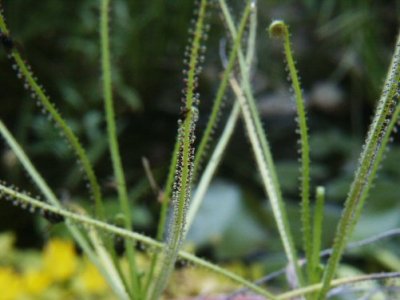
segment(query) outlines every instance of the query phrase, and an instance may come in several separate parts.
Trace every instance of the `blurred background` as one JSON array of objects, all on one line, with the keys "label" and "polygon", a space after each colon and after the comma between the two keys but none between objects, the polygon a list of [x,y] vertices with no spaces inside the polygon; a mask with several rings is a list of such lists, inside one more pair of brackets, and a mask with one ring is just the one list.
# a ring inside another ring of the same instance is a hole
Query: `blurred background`
[{"label": "blurred background", "polygon": [[[389,65],[399,27],[400,1],[328,0],[305,0],[301,1],[259,1],[257,51],[253,80],[255,94],[276,163],[295,236],[299,238],[299,170],[295,116],[280,43],[269,39],[264,29],[275,19],[284,19],[290,26],[294,51],[307,103],[311,139],[313,187],[323,185],[327,192],[323,247],[330,247],[336,223],[352,179],[364,138]],[[134,211],[135,229],[154,237],[160,205],[149,186],[142,164],[142,157],[147,157],[160,187],[165,182],[176,133],[182,87],[183,53],[188,41],[188,29],[193,13],[193,1],[158,0],[148,1],[112,0],[111,31],[114,89],[122,158]],[[98,26],[99,20],[98,1],[3,0],[3,9],[13,38],[51,98],[80,138],[93,162],[107,200],[110,223],[114,220],[118,208],[106,138],[100,79]],[[200,254],[212,260],[256,262],[264,266],[267,274],[285,262],[269,205],[264,194],[245,132],[241,123],[236,131],[188,239]],[[0,53],[1,117],[51,186],[65,202],[78,202],[90,208],[88,194],[72,153],[53,125],[37,107],[15,74],[3,48]],[[399,135],[395,134],[392,144],[353,238],[357,240],[400,226],[400,166]],[[0,201],[0,231],[14,231],[18,248],[40,248],[50,235],[64,234],[62,225],[50,225],[42,218]],[[206,125],[222,68],[218,52],[220,43],[228,38],[216,4],[209,21],[211,27],[199,90],[201,95],[198,137]],[[400,269],[398,239],[394,238],[371,247],[366,247],[346,256],[345,260],[365,271]],[[10,151],[2,142],[0,178],[34,194],[39,194]],[[228,93],[220,125],[215,134],[217,140],[233,100]],[[239,19],[244,0],[230,1],[232,10]]]}]

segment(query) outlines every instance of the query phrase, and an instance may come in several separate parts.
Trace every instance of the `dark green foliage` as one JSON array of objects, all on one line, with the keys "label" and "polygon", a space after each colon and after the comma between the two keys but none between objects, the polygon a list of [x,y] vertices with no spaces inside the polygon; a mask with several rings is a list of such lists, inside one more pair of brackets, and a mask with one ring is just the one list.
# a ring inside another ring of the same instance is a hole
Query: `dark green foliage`
[{"label": "dark green foliage", "polygon": [[[185,91],[189,103],[180,111],[179,90],[186,85],[181,78],[183,45],[187,44],[186,40],[192,9],[190,1],[178,4],[174,1],[134,1],[112,0],[110,37],[114,104],[118,137],[127,184],[132,189],[124,192],[129,202],[141,207],[149,217],[145,229],[154,234],[161,204],[150,191],[140,159],[144,154],[151,163],[157,183],[162,186],[171,155],[177,118],[182,120],[183,141],[178,147],[183,153],[177,162],[185,172],[183,177],[178,171],[175,181],[185,178],[184,193],[178,209],[184,221],[186,202],[190,197],[193,147],[198,145],[193,140],[195,124],[200,137],[206,125],[207,115],[211,110],[208,100],[218,87],[219,75],[218,40],[210,39],[210,62],[205,64],[203,74],[197,74],[197,64],[189,68],[196,71],[191,80],[199,81]],[[106,200],[115,201],[116,181],[108,176],[112,174],[105,133],[99,62],[98,27],[99,11],[97,3],[87,0],[62,5],[50,0],[38,2],[17,0],[3,3],[12,33],[0,33],[0,79],[2,106],[1,116],[12,130],[18,140],[55,190],[67,191],[88,204],[88,197],[72,152],[59,136],[59,130],[35,109],[29,94],[23,92],[5,58],[15,48],[32,64],[36,74],[48,89],[46,93],[60,110],[71,128],[79,137],[98,175],[100,186]],[[395,4],[372,4],[362,1],[326,1],[260,3],[260,24],[271,17],[286,17],[291,26],[298,71],[302,75],[306,109],[309,113],[312,170],[311,175],[316,184],[326,186],[326,207],[316,209],[325,212],[322,247],[330,245],[334,227],[356,166],[354,162],[373,107],[390,54],[394,33],[384,28],[396,28],[393,14],[381,21],[382,10],[397,9]],[[300,242],[297,186],[298,180],[294,115],[283,110],[270,110],[268,100],[278,100],[279,89],[286,90],[281,57],[274,59],[281,49],[261,39],[257,55],[258,63],[247,80],[254,82],[254,95],[260,100],[258,113],[266,122],[266,132],[271,141],[271,149],[280,179],[291,228],[294,232],[295,249]],[[244,152],[244,135],[237,134],[225,157],[219,175],[233,182],[239,190],[251,190],[243,201],[252,208],[240,214],[244,219],[239,232],[221,229],[221,238],[216,245],[219,249],[210,253],[229,258],[229,249],[233,247],[237,250],[232,257],[240,257],[268,250],[281,251],[273,222],[264,220],[273,216],[269,207],[261,203],[265,195],[255,182],[258,178],[248,152]],[[395,134],[394,151],[389,156],[386,171],[382,172],[375,188],[370,191],[370,204],[362,221],[372,218],[386,230],[384,222],[395,218],[389,212],[397,207],[396,196],[398,170],[395,166],[398,149]],[[4,150],[2,178],[32,190],[9,150]],[[319,93],[320,82],[337,91],[337,103],[324,102],[328,93]],[[178,235],[171,248],[175,260],[184,228],[183,220],[174,230]],[[367,236],[376,229],[375,223],[356,230],[356,236]],[[237,21],[243,11],[242,0],[231,6]],[[249,237],[251,247],[239,248],[237,236]],[[320,271],[315,260],[311,282],[317,282]],[[197,125],[197,91],[201,92],[200,120]],[[375,172],[374,165],[361,172],[364,177]],[[210,18],[209,23],[218,23],[215,32],[219,32],[222,27],[216,18]],[[133,221],[134,228],[141,223],[135,210]],[[387,108],[387,118],[382,122],[389,122],[393,105]],[[259,232],[267,231],[268,241],[261,242],[265,236]],[[383,144],[379,136],[375,152]],[[362,186],[359,201],[365,201]],[[63,217],[57,215],[52,220],[64,221]],[[240,74],[240,68],[233,68],[235,76]],[[356,216],[361,205],[355,204]],[[125,225],[128,230],[132,225],[129,220]],[[21,11],[32,11],[24,17]],[[322,219],[317,219],[315,224],[322,224]],[[399,226],[394,220],[389,226]],[[160,282],[160,292],[166,282]],[[372,161],[377,153],[369,154]],[[342,255],[340,248],[335,259]],[[283,259],[273,263],[283,264]]]}]

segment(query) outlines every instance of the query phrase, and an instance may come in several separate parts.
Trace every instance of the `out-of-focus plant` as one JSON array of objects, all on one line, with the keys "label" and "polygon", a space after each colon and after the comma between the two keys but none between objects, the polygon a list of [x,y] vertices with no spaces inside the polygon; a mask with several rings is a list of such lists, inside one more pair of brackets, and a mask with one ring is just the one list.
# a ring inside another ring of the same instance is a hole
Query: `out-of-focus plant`
[{"label": "out-of-focus plant", "polygon": [[[132,213],[135,209],[130,200],[125,175],[127,167],[121,160],[112,83],[118,82],[112,74],[109,9],[111,0],[100,0],[100,43],[102,82],[107,134],[104,140],[109,149],[119,203],[119,216],[117,224],[107,223],[109,217],[101,188],[90,157],[82,145],[74,129],[56,108],[24,59],[5,22],[4,16],[0,13],[0,42],[18,76],[33,99],[70,146],[87,181],[90,197],[94,203],[94,212],[89,212],[77,204],[63,204],[52,190],[8,129],[0,121],[0,133],[46,200],[32,196],[4,183],[0,184],[0,196],[32,212],[38,211],[52,223],[64,223],[79,246],[98,270],[119,299],[143,299],[156,300],[162,297],[172,276],[176,262],[180,259],[214,272],[269,299],[290,299],[296,297],[324,300],[331,288],[355,282],[390,277],[398,277],[400,273],[374,274],[334,279],[337,270],[348,240],[356,225],[399,116],[400,41],[397,42],[383,91],[376,110],[336,232],[335,239],[327,265],[321,267],[319,257],[322,236],[325,193],[321,186],[316,189],[316,204],[313,220],[311,210],[310,149],[304,99],[293,56],[288,27],[283,21],[274,21],[269,28],[270,35],[282,41],[296,103],[301,162],[300,176],[301,223],[305,261],[301,260],[295,246],[293,230],[281,189],[280,180],[257,106],[251,80],[254,61],[257,24],[257,1],[245,1],[240,19],[237,25],[225,0],[218,0],[218,6],[230,37],[231,45],[228,57],[221,56],[225,67],[216,95],[212,112],[197,151],[196,137],[201,95],[198,93],[199,77],[202,71],[209,31],[208,16],[212,6],[211,1],[202,0],[195,3],[195,16],[190,31],[189,44],[185,51],[184,87],[176,141],[164,190],[157,193],[161,206],[157,237],[153,239],[135,231]],[[234,130],[241,113],[265,193],[269,201],[287,262],[287,280],[292,290],[272,292],[271,286],[266,289],[230,271],[182,250],[185,239]],[[36,278],[31,274],[31,281],[37,281],[36,287],[67,279],[74,273],[78,263],[71,245],[60,241],[53,241],[46,249],[42,275],[47,274],[46,278]],[[205,152],[222,109],[222,100],[229,86],[236,100],[224,129],[209,160]],[[11,298],[21,289],[18,277],[12,269],[5,269],[1,276],[14,288],[10,290]],[[101,279],[93,274],[93,267],[87,267],[81,280],[94,290]],[[126,251],[125,265],[118,257],[114,244],[114,238],[123,239]],[[139,246],[144,246],[150,257],[147,265],[140,264]],[[148,169],[148,174],[154,189],[158,189]],[[198,179],[197,190],[192,191]],[[308,266],[303,270],[304,261]]]}]

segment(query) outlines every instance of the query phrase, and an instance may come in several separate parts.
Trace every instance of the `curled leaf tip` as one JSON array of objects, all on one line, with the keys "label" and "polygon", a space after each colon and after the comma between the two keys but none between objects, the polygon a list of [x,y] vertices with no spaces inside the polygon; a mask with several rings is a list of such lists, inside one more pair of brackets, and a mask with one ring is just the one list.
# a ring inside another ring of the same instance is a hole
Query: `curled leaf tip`
[{"label": "curled leaf tip", "polygon": [[288,30],[287,26],[284,21],[280,20],[274,20],[270,25],[268,29],[269,34],[271,38],[283,38],[288,34]]}]

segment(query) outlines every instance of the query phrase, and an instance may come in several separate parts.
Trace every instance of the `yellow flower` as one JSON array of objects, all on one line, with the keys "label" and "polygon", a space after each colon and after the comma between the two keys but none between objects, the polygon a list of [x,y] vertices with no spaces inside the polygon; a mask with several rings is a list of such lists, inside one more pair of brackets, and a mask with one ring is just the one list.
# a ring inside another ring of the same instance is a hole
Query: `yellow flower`
[{"label": "yellow flower", "polygon": [[22,282],[20,277],[12,268],[8,267],[0,267],[0,283],[1,299],[4,300],[14,300],[21,296],[23,287]]},{"label": "yellow flower", "polygon": [[85,266],[85,267],[80,276],[82,284],[87,292],[93,294],[100,294],[106,291],[107,287],[108,288],[106,283],[103,277],[92,263],[86,261]]},{"label": "yellow flower", "polygon": [[24,275],[23,280],[24,278],[24,284],[26,292],[32,295],[41,295],[47,288],[50,284],[50,279],[48,275],[42,271],[36,270],[28,270]]},{"label": "yellow flower", "polygon": [[51,279],[55,281],[62,281],[67,279],[71,277],[74,273],[76,269],[78,260],[77,256],[75,252],[73,243],[72,242],[60,239],[52,239],[46,246],[44,253],[44,270],[47,275]]}]

